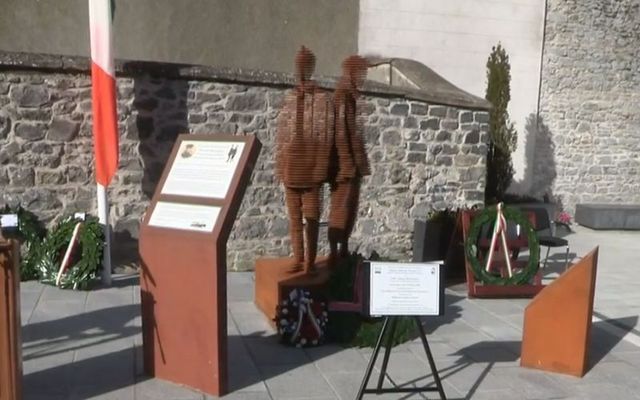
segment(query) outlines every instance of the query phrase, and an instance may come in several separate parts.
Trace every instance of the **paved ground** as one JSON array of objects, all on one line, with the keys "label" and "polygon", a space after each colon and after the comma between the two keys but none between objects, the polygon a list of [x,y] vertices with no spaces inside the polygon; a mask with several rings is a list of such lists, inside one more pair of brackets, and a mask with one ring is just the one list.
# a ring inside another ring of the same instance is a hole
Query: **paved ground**
[{"label": "paved ground", "polygon": [[[640,233],[598,232],[579,227],[569,237],[573,257],[581,256],[596,245],[600,244],[600,258],[595,308],[597,319],[593,327],[590,372],[582,379],[524,369],[518,366],[523,309],[529,300],[469,300],[459,286],[448,289],[446,317],[426,319],[432,349],[449,399],[640,399],[640,333],[638,329],[640,310],[640,269],[635,257]],[[142,376],[138,280],[136,276],[118,276],[113,287],[86,292],[63,291],[33,283],[22,284],[23,351],[25,399],[205,399],[209,397],[179,386]],[[362,377],[371,350],[345,349],[331,345],[305,350],[283,347],[277,344],[273,331],[252,304],[253,278],[252,273],[231,273],[229,277],[229,351],[232,394],[224,398],[253,400],[272,399],[353,399]],[[392,353],[387,384],[409,385],[430,383],[426,359],[418,341],[398,346]],[[548,276],[561,269],[564,255],[560,252],[553,254]],[[426,398],[421,396],[386,395],[364,397],[385,399]]]}]

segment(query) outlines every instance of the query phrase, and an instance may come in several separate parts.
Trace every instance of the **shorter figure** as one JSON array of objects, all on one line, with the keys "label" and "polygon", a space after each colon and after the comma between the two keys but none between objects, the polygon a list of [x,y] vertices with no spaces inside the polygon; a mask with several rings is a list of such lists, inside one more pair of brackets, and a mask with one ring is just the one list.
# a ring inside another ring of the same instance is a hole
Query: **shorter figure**
[{"label": "shorter figure", "polygon": [[354,227],[357,216],[361,181],[363,176],[370,175],[370,168],[365,149],[361,122],[358,117],[358,105],[359,89],[363,84],[367,73],[368,63],[365,58],[356,55],[346,58],[342,64],[343,74],[337,86],[334,99],[335,111],[335,138],[331,153],[330,172],[331,204],[330,208],[328,237],[330,246],[330,259],[333,263],[338,256],[343,257],[348,256],[348,241]]}]

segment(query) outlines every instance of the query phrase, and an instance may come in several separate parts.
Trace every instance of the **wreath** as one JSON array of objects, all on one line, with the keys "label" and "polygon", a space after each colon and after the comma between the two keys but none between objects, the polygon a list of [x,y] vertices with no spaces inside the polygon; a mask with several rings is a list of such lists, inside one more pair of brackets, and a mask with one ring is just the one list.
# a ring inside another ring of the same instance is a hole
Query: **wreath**
[{"label": "wreath", "polygon": [[502,214],[507,221],[512,221],[518,225],[526,232],[528,243],[529,253],[529,258],[525,267],[515,272],[509,277],[503,277],[486,270],[481,264],[479,257],[478,241],[483,228],[495,224],[498,217],[497,211],[497,207],[489,207],[484,209],[478,214],[474,216],[470,226],[467,239],[464,244],[465,250],[465,255],[468,261],[476,279],[486,284],[505,285],[517,285],[526,284],[530,282],[537,272],[539,267],[539,243],[535,232],[529,220],[518,210],[514,208],[506,207],[502,207]]},{"label": "wreath", "polygon": [[[47,284],[56,285],[62,288],[85,289],[96,279],[101,268],[104,243],[104,235],[101,227],[95,217],[88,217],[85,221],[75,218],[68,218],[58,223],[48,234],[42,242],[37,269],[40,276],[40,281]],[[70,260],[66,274],[59,276],[60,266],[64,255],[71,242],[74,229],[79,222],[82,223],[77,236],[77,250]]]},{"label": "wreath", "polygon": [[291,291],[288,297],[281,302],[277,309],[275,321],[278,328],[278,332],[283,343],[293,345],[297,347],[310,346],[315,346],[323,343],[328,319],[328,313],[326,303],[317,299],[312,298],[310,292],[306,290],[297,288]]},{"label": "wreath", "polygon": [[16,214],[18,217],[18,226],[15,234],[11,232],[5,232],[5,236],[18,240],[20,244],[21,261],[20,266],[20,279],[23,281],[38,279],[38,272],[37,265],[39,258],[39,252],[42,240],[46,231],[42,223],[35,214],[25,209],[21,206],[11,207],[7,205],[0,210],[0,214]]}]

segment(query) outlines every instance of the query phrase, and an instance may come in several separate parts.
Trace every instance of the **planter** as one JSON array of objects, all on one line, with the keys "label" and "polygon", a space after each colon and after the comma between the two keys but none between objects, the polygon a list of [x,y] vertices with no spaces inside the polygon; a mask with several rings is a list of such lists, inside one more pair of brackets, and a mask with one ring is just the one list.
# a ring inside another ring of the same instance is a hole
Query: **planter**
[{"label": "planter", "polygon": [[[448,242],[445,238],[444,231],[444,225],[441,221],[415,220],[414,223],[413,250],[413,255],[412,262],[419,262],[444,260],[446,249]],[[445,251],[440,250],[444,247]],[[446,241],[446,245],[442,244]],[[448,238],[451,238],[449,233]]]}]

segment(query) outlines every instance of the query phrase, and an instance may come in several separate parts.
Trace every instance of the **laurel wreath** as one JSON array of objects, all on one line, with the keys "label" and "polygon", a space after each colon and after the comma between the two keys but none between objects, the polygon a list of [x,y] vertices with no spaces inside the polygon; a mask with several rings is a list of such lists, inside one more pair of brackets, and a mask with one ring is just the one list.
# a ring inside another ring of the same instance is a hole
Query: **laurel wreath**
[{"label": "laurel wreath", "polygon": [[104,236],[103,231],[96,217],[88,217],[85,221],[75,218],[68,218],[55,225],[49,232],[42,242],[37,268],[40,281],[47,284],[56,285],[56,279],[64,253],[68,246],[75,226],[79,222],[83,222],[77,238],[78,242],[75,254],[66,272],[62,277],[58,285],[60,288],[87,289],[92,282],[96,279],[100,271],[104,244]]},{"label": "laurel wreath", "polygon": [[529,283],[538,271],[539,265],[539,243],[535,232],[529,220],[517,209],[509,207],[503,207],[503,214],[506,220],[518,224],[527,236],[529,252],[529,258],[525,267],[517,271],[510,277],[504,277],[488,271],[482,266],[479,257],[478,242],[484,226],[494,227],[497,215],[497,211],[496,207],[487,207],[473,217],[467,239],[464,244],[466,258],[476,279],[486,284],[505,285],[520,285]]},{"label": "laurel wreath", "polygon": [[5,236],[13,238],[19,241],[20,245],[21,260],[20,267],[20,279],[23,281],[34,280],[38,278],[38,270],[36,266],[39,259],[39,253],[41,242],[46,232],[44,226],[35,214],[25,209],[20,205],[13,207],[7,205],[0,210],[1,214],[17,214],[18,218],[18,226],[15,235],[5,231]]}]

